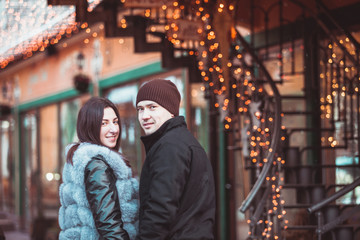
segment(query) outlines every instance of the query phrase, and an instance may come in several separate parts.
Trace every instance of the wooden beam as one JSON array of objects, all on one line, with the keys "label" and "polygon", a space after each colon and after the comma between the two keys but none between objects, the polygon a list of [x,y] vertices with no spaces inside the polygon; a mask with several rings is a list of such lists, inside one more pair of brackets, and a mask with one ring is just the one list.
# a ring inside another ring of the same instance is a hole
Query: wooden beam
[{"label": "wooden beam", "polygon": [[77,2],[79,1],[73,0],[47,0],[48,5],[77,5]]},{"label": "wooden beam", "polygon": [[88,15],[89,15],[87,11],[88,5],[88,4],[87,0],[79,0],[81,1],[77,1],[76,8],[76,22],[87,22],[88,18],[87,20]]},{"label": "wooden beam", "polygon": [[76,21],[79,22],[87,22],[88,12],[87,13],[88,4],[87,0],[47,0],[48,5],[63,6],[68,5],[72,5],[76,6]]}]

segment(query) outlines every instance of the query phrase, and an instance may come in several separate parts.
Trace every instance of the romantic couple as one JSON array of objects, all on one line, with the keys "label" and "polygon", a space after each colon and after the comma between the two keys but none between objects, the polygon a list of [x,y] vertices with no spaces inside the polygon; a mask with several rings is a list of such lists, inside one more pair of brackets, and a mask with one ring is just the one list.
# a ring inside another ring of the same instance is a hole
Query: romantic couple
[{"label": "romantic couple", "polygon": [[77,122],[77,134],[79,141],[68,146],[66,150],[66,162],[64,166],[62,177],[63,182],[60,186],[59,192],[61,206],[59,212],[59,223],[61,231],[58,239],[84,239],[88,240],[99,239],[150,239],[154,240],[171,239],[182,239],[191,240],[214,239],[213,231],[215,218],[215,187],[211,164],[204,150],[187,128],[184,117],[179,116],[180,94],[175,85],[170,80],[156,79],[145,83],[140,87],[136,100],[136,105],[139,123],[145,134],[141,138],[146,151],[146,157],[140,177],[140,183],[133,177],[129,163],[118,151],[120,145],[121,129],[119,112],[114,104],[105,98],[94,97],[87,101],[79,112]]}]

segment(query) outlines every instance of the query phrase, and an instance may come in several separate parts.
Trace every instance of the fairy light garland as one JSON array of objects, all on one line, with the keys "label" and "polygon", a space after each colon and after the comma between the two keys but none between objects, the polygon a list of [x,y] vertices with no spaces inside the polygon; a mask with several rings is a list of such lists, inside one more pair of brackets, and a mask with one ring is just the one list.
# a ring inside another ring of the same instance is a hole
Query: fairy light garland
[{"label": "fairy light garland", "polygon": [[[356,53],[354,45],[350,43],[350,39],[346,37],[335,42],[331,42],[327,44],[327,60],[323,61],[321,66],[323,71],[319,75],[320,78],[324,83],[328,78],[329,84],[322,86],[320,100],[320,117],[322,120],[322,125],[325,127],[330,124],[333,118],[337,121],[341,120],[341,112],[343,107],[342,103],[346,100],[344,99],[359,94],[360,74],[358,69],[348,63],[345,64],[346,58],[339,45],[340,43],[352,56],[356,57]],[[329,146],[333,148],[337,147],[340,143],[339,134],[335,132],[332,134],[329,132],[320,138],[323,146]],[[352,85],[346,85],[346,81],[352,81]],[[342,110],[349,111],[344,109]]]},{"label": "fairy light garland", "polygon": [[[87,28],[84,25],[80,26],[75,21],[75,6],[48,6],[46,0],[21,1],[13,1],[7,0],[0,3],[0,69],[4,69],[9,63],[21,58],[26,59],[32,56],[35,52],[44,51],[48,46],[57,44],[64,37],[70,38],[73,34],[78,32],[80,28]],[[100,0],[88,0],[89,6],[87,10],[90,12],[100,3]]]}]

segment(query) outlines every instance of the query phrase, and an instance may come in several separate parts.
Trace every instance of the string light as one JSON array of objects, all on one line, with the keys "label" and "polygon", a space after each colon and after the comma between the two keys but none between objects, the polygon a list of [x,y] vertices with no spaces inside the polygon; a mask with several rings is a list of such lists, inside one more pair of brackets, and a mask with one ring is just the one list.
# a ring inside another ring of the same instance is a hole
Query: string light
[{"label": "string light", "polygon": [[[43,51],[50,45],[56,44],[64,37],[69,37],[78,31],[78,25],[75,21],[75,6],[55,6],[47,5],[47,0],[13,1],[6,0],[4,4],[0,5],[0,26],[7,26],[0,29],[0,66],[3,70],[11,62],[21,58],[25,59],[31,57],[35,51]],[[88,7],[87,11],[91,11],[101,2],[98,0],[88,0]],[[85,29],[88,24],[80,26]],[[32,32],[27,30],[32,28]]]}]

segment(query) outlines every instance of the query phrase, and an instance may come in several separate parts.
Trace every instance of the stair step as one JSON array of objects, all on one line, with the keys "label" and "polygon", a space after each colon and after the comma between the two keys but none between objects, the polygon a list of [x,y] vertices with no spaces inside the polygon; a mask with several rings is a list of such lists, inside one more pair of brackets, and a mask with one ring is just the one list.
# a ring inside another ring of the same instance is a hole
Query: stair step
[{"label": "stair step", "polygon": [[315,225],[295,225],[291,226],[287,226],[286,230],[312,230],[312,229],[314,230],[318,227]]},{"label": "stair step", "polygon": [[287,209],[294,208],[308,208],[312,206],[312,204],[292,204],[286,205],[285,203],[284,208],[289,208]]},{"label": "stair step", "polygon": [[[308,204],[304,204],[301,203],[297,204],[287,204],[289,205],[285,204],[284,207],[285,208],[289,208],[287,209],[294,208],[309,208],[315,204],[316,203]],[[325,207],[323,208],[337,206],[341,209],[347,207],[355,207],[359,205],[357,204],[329,204]]]},{"label": "stair step", "polygon": [[354,167],[359,168],[360,166],[360,164],[351,164],[341,165],[331,164],[313,165],[314,166],[298,164],[292,165],[286,165],[286,162],[285,165],[282,167],[285,169],[294,169],[310,167],[313,168],[349,168]]},{"label": "stair step", "polygon": [[[317,227],[317,225],[291,225],[286,227],[286,230],[309,230],[314,229],[314,231]],[[355,229],[359,227],[359,225],[357,224],[342,224],[337,226],[333,229],[335,229],[350,228],[348,227]]]}]

